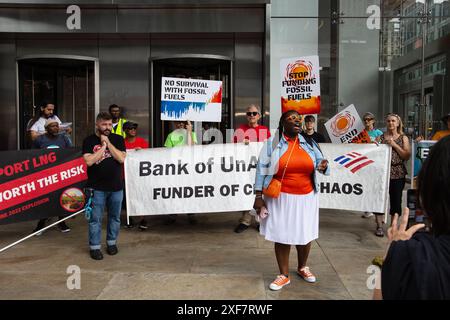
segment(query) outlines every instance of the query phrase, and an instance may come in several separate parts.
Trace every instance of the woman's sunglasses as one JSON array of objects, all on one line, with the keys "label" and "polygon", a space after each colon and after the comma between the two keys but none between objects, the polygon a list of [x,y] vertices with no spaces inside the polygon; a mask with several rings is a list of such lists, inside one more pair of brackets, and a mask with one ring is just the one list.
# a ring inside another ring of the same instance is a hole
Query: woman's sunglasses
[{"label": "woman's sunglasses", "polygon": [[284,119],[290,121],[295,121],[299,120],[300,121],[302,120],[302,116],[297,114],[293,114],[289,116]]},{"label": "woman's sunglasses", "polygon": [[246,115],[249,116],[256,116],[260,113],[258,112],[247,112]]}]

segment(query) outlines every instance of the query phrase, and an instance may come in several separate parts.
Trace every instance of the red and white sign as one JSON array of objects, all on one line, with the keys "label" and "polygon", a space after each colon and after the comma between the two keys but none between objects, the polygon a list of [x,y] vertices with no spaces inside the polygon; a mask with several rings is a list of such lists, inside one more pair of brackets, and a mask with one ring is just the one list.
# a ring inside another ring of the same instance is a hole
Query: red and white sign
[{"label": "red and white sign", "polygon": [[349,143],[363,131],[365,127],[354,105],[352,104],[325,123],[326,128],[332,143]]}]

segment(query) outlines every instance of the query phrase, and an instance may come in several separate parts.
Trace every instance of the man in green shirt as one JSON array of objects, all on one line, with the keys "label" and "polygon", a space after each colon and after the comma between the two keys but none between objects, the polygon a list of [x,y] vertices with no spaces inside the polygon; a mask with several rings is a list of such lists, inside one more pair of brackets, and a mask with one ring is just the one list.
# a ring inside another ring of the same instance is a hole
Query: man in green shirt
[{"label": "man in green shirt", "polygon": [[[176,129],[169,134],[166,139],[164,146],[169,148],[173,147],[184,146],[188,145],[191,146],[197,143],[197,138],[195,132],[192,132],[192,125],[189,120],[185,122],[183,121],[175,121],[174,125]],[[166,224],[171,224],[175,223],[177,215],[172,214],[167,216]],[[188,219],[190,224],[196,224],[197,222],[194,214],[188,214]]]},{"label": "man in green shirt", "polygon": [[177,121],[173,123],[176,129],[176,130],[172,131],[167,137],[164,146],[167,147],[173,147],[197,144],[197,138],[195,132],[192,132],[192,125],[190,121],[185,122],[183,121]]}]

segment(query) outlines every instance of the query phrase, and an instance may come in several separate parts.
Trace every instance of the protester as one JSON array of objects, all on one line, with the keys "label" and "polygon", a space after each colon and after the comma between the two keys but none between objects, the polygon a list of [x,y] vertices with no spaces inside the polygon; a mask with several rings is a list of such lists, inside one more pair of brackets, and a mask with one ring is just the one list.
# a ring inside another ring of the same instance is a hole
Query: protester
[{"label": "protester", "polygon": [[[65,148],[69,148],[73,146],[69,138],[65,135],[59,133],[59,124],[56,119],[48,118],[44,126],[46,130],[45,134],[37,136],[33,143],[33,147],[36,149],[42,149]],[[58,224],[58,228],[64,233],[70,232],[71,230],[67,224],[63,221]],[[44,228],[46,223],[47,219],[40,219],[36,227],[32,232],[36,232]],[[38,236],[42,235],[42,231],[36,234]],[[60,220],[64,218],[64,216],[60,216],[59,219]]]},{"label": "protester", "polygon": [[[258,123],[261,117],[261,112],[259,106],[253,104],[248,106],[246,111],[247,123],[240,126],[236,131],[234,135],[233,140],[235,143],[240,142],[248,143],[251,142],[263,142],[270,138],[270,130],[266,126],[260,125]],[[233,231],[237,233],[240,233],[248,229],[251,224],[253,215],[248,211],[243,211],[241,219],[240,217],[239,223]],[[259,231],[259,223],[257,223],[256,227]]]},{"label": "protester", "polygon": [[371,141],[375,142],[377,138],[383,134],[384,133],[380,130],[375,128],[375,116],[370,112],[366,112],[363,117],[364,125],[365,125],[365,129],[370,137]]},{"label": "protester", "polygon": [[[191,146],[197,143],[197,138],[196,133],[192,131],[193,127],[190,121],[174,121],[175,130],[168,134],[164,146],[169,148],[183,146]],[[166,224],[172,224],[176,222],[177,215],[171,214],[166,216]],[[188,219],[190,224],[196,224],[197,220],[194,214],[188,214]]]},{"label": "protester", "polygon": [[109,106],[109,112],[112,118],[112,128],[111,132],[115,134],[120,135],[124,138],[125,138],[125,133],[123,129],[123,125],[127,120],[126,119],[122,117],[122,110],[118,105],[114,104],[113,104]]},{"label": "protester", "polygon": [[433,135],[432,140],[438,141],[439,140],[446,136],[450,135],[450,113],[449,113],[441,119],[445,127],[447,127],[447,129],[438,131]]},{"label": "protester", "polygon": [[120,221],[121,205],[123,197],[123,187],[122,166],[126,156],[124,139],[119,135],[111,134],[112,126],[112,118],[110,114],[106,112],[101,112],[97,115],[96,122],[96,133],[87,137],[83,142],[82,152],[87,165],[88,180],[86,186],[93,189],[93,196],[92,200],[93,208],[89,221],[89,235],[90,255],[92,259],[99,260],[103,259],[103,255],[101,251],[101,239],[102,217],[105,205],[106,204],[108,214],[107,231],[107,254],[114,255],[118,253],[117,240],[120,228]]},{"label": "protester", "polygon": [[310,115],[307,115],[304,120],[305,124],[305,129],[302,133],[303,136],[310,145],[313,145],[312,140],[313,140],[317,143],[325,143],[325,139],[323,135],[315,131],[315,120],[314,116]]},{"label": "protester", "polygon": [[[137,133],[138,124],[132,121],[128,121],[123,124],[123,129],[126,135],[125,142],[125,146],[128,151],[132,149],[137,150],[149,148],[149,143],[144,139],[138,136]],[[148,229],[147,218],[143,216],[139,224],[139,229],[143,231]],[[127,225],[128,229],[133,227],[133,221],[132,217],[129,217],[129,222]],[[123,207],[124,207],[126,202],[125,199],[125,194],[124,192]]]},{"label": "protester", "polygon": [[[260,233],[266,237],[264,239],[275,242],[275,253],[279,268],[280,274],[268,287],[272,290],[279,290],[284,286],[290,283],[289,274],[289,255],[291,244],[296,246],[298,257],[297,274],[306,281],[311,283],[316,281],[316,278],[307,265],[307,261],[312,241],[318,238],[319,210],[318,187],[316,183],[316,170],[327,175],[329,174],[328,161],[324,159],[319,147],[314,141],[312,147],[301,134],[301,117],[295,110],[285,112],[281,117],[279,124],[279,131],[280,141],[271,139],[266,142],[261,152],[257,166],[255,186],[256,193],[254,207],[262,219],[266,207],[269,216],[262,220]],[[271,188],[277,181],[281,183],[281,191],[278,197],[263,196],[263,191]]]},{"label": "protester", "polygon": [[[391,113],[386,116],[386,132],[377,138],[377,142],[390,145],[392,148],[389,189],[390,207],[390,215],[392,216],[396,213],[401,214],[402,193],[405,185],[405,178],[407,173],[406,162],[411,157],[411,151],[409,139],[403,132],[403,124],[401,118],[396,114]],[[375,236],[384,237],[383,222],[384,213],[375,213],[376,223],[376,227]]]},{"label": "protester", "polygon": [[[370,112],[366,112],[363,117],[365,128],[372,142],[375,142],[377,138],[383,134],[382,130],[377,129],[374,127],[375,121],[375,116]],[[373,216],[373,212],[363,212],[365,213],[361,216],[364,218],[369,218]]]},{"label": "protester", "polygon": [[[36,115],[33,119],[30,120],[27,126],[27,130],[32,141],[34,141],[37,137],[46,133],[45,123],[49,119],[56,120],[60,126],[61,122],[62,123],[58,116],[53,113],[55,108],[54,104],[45,102],[40,109],[40,113]],[[71,129],[70,127],[64,130],[67,134],[71,134]]]},{"label": "protester", "polygon": [[395,299],[422,300],[450,300],[450,171],[449,167],[450,159],[450,137],[445,137],[434,146],[429,156],[424,163],[418,177],[418,193],[419,205],[431,221],[431,232],[416,232],[425,226],[424,224],[414,225],[406,231],[409,213],[406,207],[401,218],[400,226],[397,226],[398,215],[395,215],[393,224],[388,231],[388,237],[389,241],[387,254],[382,265],[381,280],[381,290],[376,288],[373,298],[391,300]]}]

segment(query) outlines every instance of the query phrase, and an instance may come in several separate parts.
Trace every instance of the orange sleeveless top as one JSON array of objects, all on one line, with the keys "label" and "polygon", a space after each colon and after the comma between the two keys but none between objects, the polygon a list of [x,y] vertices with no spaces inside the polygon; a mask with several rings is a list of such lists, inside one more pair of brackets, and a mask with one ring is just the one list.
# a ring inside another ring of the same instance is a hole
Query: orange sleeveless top
[{"label": "orange sleeveless top", "polygon": [[288,142],[288,149],[279,160],[279,166],[277,174],[274,177],[280,181],[283,176],[283,172],[292,150],[292,154],[287,167],[282,183],[281,192],[285,193],[302,195],[311,193],[314,189],[312,179],[312,175],[314,171],[314,164],[311,158],[305,150],[299,146],[299,142],[285,137]]}]

